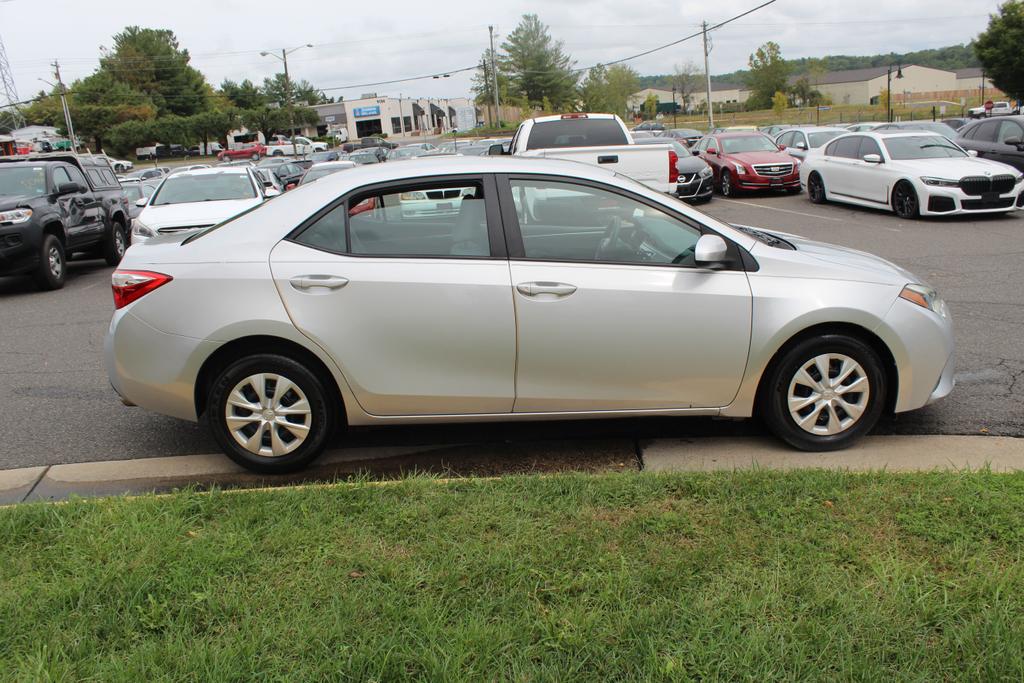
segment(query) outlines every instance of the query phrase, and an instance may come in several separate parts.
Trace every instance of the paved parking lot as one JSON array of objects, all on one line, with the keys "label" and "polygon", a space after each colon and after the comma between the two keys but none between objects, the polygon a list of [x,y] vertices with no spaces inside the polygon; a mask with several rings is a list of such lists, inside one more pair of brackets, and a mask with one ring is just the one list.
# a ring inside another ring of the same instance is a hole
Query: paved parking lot
[{"label": "paved parking lot", "polygon": [[[1024,214],[990,218],[902,221],[889,214],[832,205],[814,206],[803,196],[763,196],[726,200],[719,197],[702,209],[724,220],[790,232],[877,253],[917,273],[939,289],[953,309],[958,348],[958,387],[949,398],[931,407],[882,423],[879,432],[905,434],[979,434],[1024,436],[1024,267]],[[0,366],[4,390],[0,469],[59,463],[150,457],[216,451],[214,444],[199,426],[121,406],[108,385],[101,357],[102,342],[112,307],[108,269],[99,261],[72,261],[64,290],[40,294],[26,278],[0,278]],[[351,436],[358,445],[396,445],[484,441],[628,437],[641,439],[711,434],[757,434],[757,425],[702,419],[656,419],[493,425],[441,426],[360,430]]]}]

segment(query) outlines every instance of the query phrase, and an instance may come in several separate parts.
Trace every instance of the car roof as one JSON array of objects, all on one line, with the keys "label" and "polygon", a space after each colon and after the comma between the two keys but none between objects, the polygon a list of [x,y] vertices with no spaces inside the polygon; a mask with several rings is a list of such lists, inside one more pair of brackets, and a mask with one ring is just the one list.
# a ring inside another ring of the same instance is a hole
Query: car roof
[{"label": "car roof", "polygon": [[847,129],[836,126],[792,126],[781,132],[785,132],[787,133],[796,131],[797,132],[837,132],[835,131],[849,132]]},{"label": "car roof", "polygon": [[215,167],[192,169],[182,171],[173,175],[178,176],[196,176],[224,174],[239,175],[248,175],[248,171],[249,167],[241,166],[236,167],[226,166],[215,166]]},{"label": "car roof", "polygon": [[716,137],[724,138],[759,137],[769,137],[760,131],[753,130],[751,131],[729,131],[710,134]]},{"label": "car roof", "polygon": [[531,120],[535,123],[539,123],[563,120],[584,119],[596,119],[607,120],[616,118],[614,114],[600,113],[587,113],[586,112],[571,115],[567,114],[563,115],[561,114],[536,117]]}]

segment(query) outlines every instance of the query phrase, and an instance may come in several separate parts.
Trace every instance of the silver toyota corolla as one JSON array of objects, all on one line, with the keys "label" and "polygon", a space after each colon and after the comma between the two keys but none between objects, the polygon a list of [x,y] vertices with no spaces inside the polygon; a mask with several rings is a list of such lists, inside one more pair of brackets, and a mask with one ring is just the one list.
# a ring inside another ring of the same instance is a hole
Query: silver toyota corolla
[{"label": "silver toyota corolla", "polygon": [[935,291],[909,272],[867,253],[722,223],[687,205],[599,167],[541,159],[452,157],[362,167],[320,179],[198,234],[160,237],[130,248],[113,277],[115,308],[104,351],[112,385],[127,403],[186,420],[204,419],[228,456],[254,471],[281,472],[303,467],[320,453],[338,426],[656,415],[749,417],[757,411],[777,435],[800,450],[831,450],[844,447],[870,430],[883,412],[915,410],[948,394],[953,386],[953,335],[948,310]]}]

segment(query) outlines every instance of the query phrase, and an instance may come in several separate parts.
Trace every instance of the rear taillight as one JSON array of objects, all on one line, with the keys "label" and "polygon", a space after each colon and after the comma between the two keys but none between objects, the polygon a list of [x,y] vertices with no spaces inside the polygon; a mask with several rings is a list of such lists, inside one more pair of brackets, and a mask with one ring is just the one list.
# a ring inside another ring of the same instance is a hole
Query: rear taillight
[{"label": "rear taillight", "polygon": [[588,115],[584,113],[570,113],[561,115],[561,119],[587,119]]},{"label": "rear taillight", "polygon": [[148,271],[124,270],[117,270],[112,275],[112,287],[115,309],[120,309],[172,280],[171,276],[160,273]]},{"label": "rear taillight", "polygon": [[669,158],[669,183],[677,183],[679,176],[677,165],[679,158],[677,154],[674,150],[669,150],[668,154]]}]

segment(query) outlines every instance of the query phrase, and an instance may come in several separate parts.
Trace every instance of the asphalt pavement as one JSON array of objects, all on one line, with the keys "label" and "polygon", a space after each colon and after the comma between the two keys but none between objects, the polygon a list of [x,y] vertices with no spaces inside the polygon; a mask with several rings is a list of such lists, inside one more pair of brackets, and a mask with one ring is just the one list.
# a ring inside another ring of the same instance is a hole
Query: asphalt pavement
[{"label": "asphalt pavement", "polygon": [[[729,201],[718,197],[700,209],[726,221],[780,230],[876,253],[911,270],[938,288],[952,308],[958,348],[957,387],[950,397],[932,406],[885,421],[876,432],[884,434],[986,434],[1024,437],[1024,251],[1024,214],[904,221],[883,212],[810,204],[806,196],[756,195]],[[122,406],[109,386],[102,361],[102,343],[112,309],[108,267],[100,261],[72,261],[64,290],[39,293],[27,278],[0,278],[0,382],[4,398],[0,429],[0,469],[103,460],[117,460],[216,452],[216,446],[200,426]],[[353,430],[345,444],[364,446],[399,446],[480,442],[523,442],[565,439],[648,439],[761,434],[758,424],[704,419],[657,419],[374,428]]]}]

